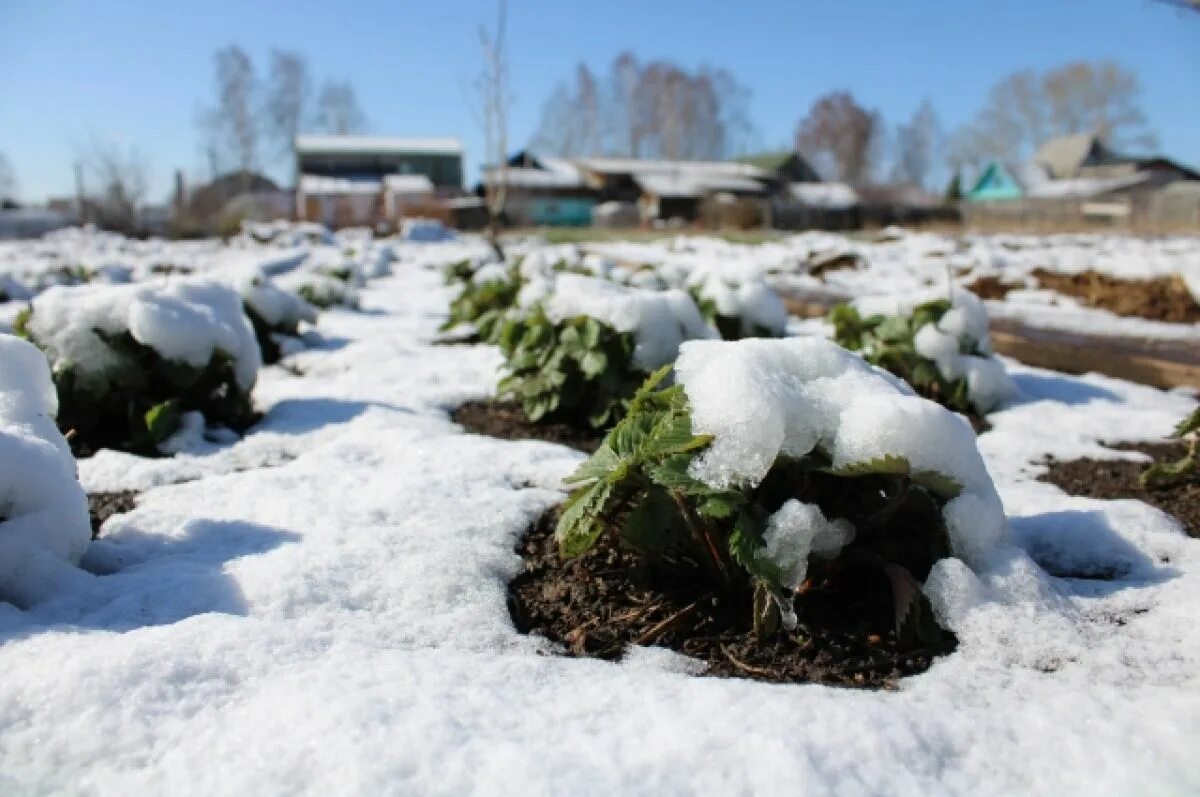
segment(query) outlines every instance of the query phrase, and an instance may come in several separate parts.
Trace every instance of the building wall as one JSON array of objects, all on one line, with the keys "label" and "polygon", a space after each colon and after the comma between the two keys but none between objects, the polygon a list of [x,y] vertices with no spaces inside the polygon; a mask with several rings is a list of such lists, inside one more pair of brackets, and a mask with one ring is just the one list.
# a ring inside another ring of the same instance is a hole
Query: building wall
[{"label": "building wall", "polygon": [[298,156],[298,173],[332,177],[367,177],[378,178],[388,174],[415,174],[427,176],[437,188],[458,189],[462,186],[463,171],[461,155],[437,154],[326,153],[322,154],[302,154]]}]

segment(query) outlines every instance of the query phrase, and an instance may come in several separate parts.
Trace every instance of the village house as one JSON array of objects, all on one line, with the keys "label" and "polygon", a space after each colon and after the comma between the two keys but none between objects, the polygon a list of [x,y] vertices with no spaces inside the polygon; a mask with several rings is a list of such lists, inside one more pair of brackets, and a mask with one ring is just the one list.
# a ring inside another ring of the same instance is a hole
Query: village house
[{"label": "village house", "polygon": [[333,227],[393,224],[401,217],[437,213],[437,201],[462,195],[463,151],[461,142],[454,138],[406,138],[362,136],[306,135],[297,137],[295,144],[296,172],[296,214],[299,219],[320,222]]},{"label": "village house", "polygon": [[[1082,134],[1054,138],[1045,142],[1027,163],[1017,164],[993,161],[986,166],[964,198],[964,220],[975,227],[1048,227],[1083,228],[1100,227],[1157,229],[1160,225],[1159,208],[1168,207],[1170,213],[1187,215],[1178,202],[1166,202],[1157,198],[1169,185],[1200,180],[1200,173],[1160,155],[1138,157],[1121,154],[1109,148],[1098,135]],[[1171,191],[1170,197],[1189,196],[1189,191]]]},{"label": "village house", "polygon": [[581,226],[596,223],[608,226],[612,219],[625,219],[636,223],[688,225],[700,222],[709,227],[744,227],[768,225],[786,227],[823,226],[834,228],[853,226],[857,217],[857,197],[849,186],[822,183],[818,174],[797,152],[773,153],[730,161],[683,161],[604,157],[562,158],[522,150],[509,159],[503,169],[487,166],[477,192],[481,195],[503,178],[508,189],[504,212],[507,223],[517,226]]}]

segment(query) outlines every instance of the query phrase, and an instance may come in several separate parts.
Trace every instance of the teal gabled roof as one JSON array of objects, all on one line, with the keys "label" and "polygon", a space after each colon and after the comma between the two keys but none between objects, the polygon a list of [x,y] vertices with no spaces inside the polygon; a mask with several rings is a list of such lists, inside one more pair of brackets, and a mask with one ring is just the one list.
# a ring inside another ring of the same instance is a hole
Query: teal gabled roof
[{"label": "teal gabled roof", "polygon": [[1024,189],[1014,170],[999,161],[993,161],[989,163],[966,196],[967,201],[999,201],[1021,199],[1024,195]]}]

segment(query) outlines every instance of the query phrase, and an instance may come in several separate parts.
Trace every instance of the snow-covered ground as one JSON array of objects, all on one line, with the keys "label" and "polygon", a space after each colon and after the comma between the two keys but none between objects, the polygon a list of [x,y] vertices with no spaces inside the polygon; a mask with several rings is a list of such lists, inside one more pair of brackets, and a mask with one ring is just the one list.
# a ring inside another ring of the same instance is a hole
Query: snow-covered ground
[{"label": "snow-covered ground", "polygon": [[1069,377],[1005,361],[1019,393],[978,440],[1019,546],[1054,573],[1116,572],[1115,579],[1055,578],[1050,602],[984,600],[961,620],[958,651],[890,693],[694,677],[695,662],[661,649],[642,649],[619,664],[555,656],[549,643],[517,633],[506,610],[505,584],[521,567],[513,545],[534,517],[563,498],[560,482],[582,459],[578,452],[541,442],[505,442],[468,434],[447,419],[450,407],[493,391],[499,355],[487,346],[430,346],[453,292],[425,265],[479,252],[468,243],[394,244],[391,272],[361,289],[362,313],[334,308],[320,317],[321,344],[262,371],[254,395],[266,418],[242,440],[154,461],[106,451],[79,464],[88,491],[142,490],[135,511],[112,518],[84,556],[85,570],[65,570],[55,596],[25,612],[0,602],[0,793],[297,794],[1185,794],[1200,791],[1200,638],[1194,618],[1200,599],[1200,541],[1188,540],[1175,522],[1141,502],[1076,499],[1035,480],[1042,457],[1118,456],[1099,441],[1161,438],[1196,402],[1186,391],[1165,392],[1099,376]]}]

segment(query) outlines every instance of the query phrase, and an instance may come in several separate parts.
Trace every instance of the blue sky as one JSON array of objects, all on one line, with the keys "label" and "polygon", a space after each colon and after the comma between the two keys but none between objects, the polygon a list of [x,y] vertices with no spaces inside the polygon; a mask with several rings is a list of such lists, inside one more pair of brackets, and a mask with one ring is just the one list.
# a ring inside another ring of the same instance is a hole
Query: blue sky
[{"label": "blue sky", "polygon": [[[728,69],[753,91],[751,114],[764,147],[784,145],[812,100],[832,89],[850,89],[863,104],[879,109],[891,123],[907,118],[925,96],[933,101],[944,126],[951,129],[974,115],[992,82],[1021,67],[1047,68],[1075,59],[1113,58],[1138,71],[1143,83],[1143,104],[1164,153],[1200,166],[1200,18],[1148,0],[778,0],[735,3],[704,0],[605,0],[601,2],[509,0],[511,68],[515,98],[510,137],[519,146],[533,132],[543,100],[580,59],[602,71],[617,53],[628,48],[644,58],[667,57],[690,67],[706,63]],[[237,42],[254,58],[263,75],[271,48],[295,49],[305,53],[314,76],[351,80],[376,134],[455,135],[466,142],[470,180],[475,180],[482,141],[463,91],[479,68],[478,28],[495,14],[492,0],[463,1],[277,2],[266,0],[175,2],[0,0],[0,147],[16,171],[21,197],[34,201],[72,191],[72,160],[92,137],[135,145],[149,158],[154,199],[167,195],[174,169],[201,172],[195,110],[213,96],[212,55],[221,46]],[[285,163],[275,163],[273,174],[285,174]]]}]

